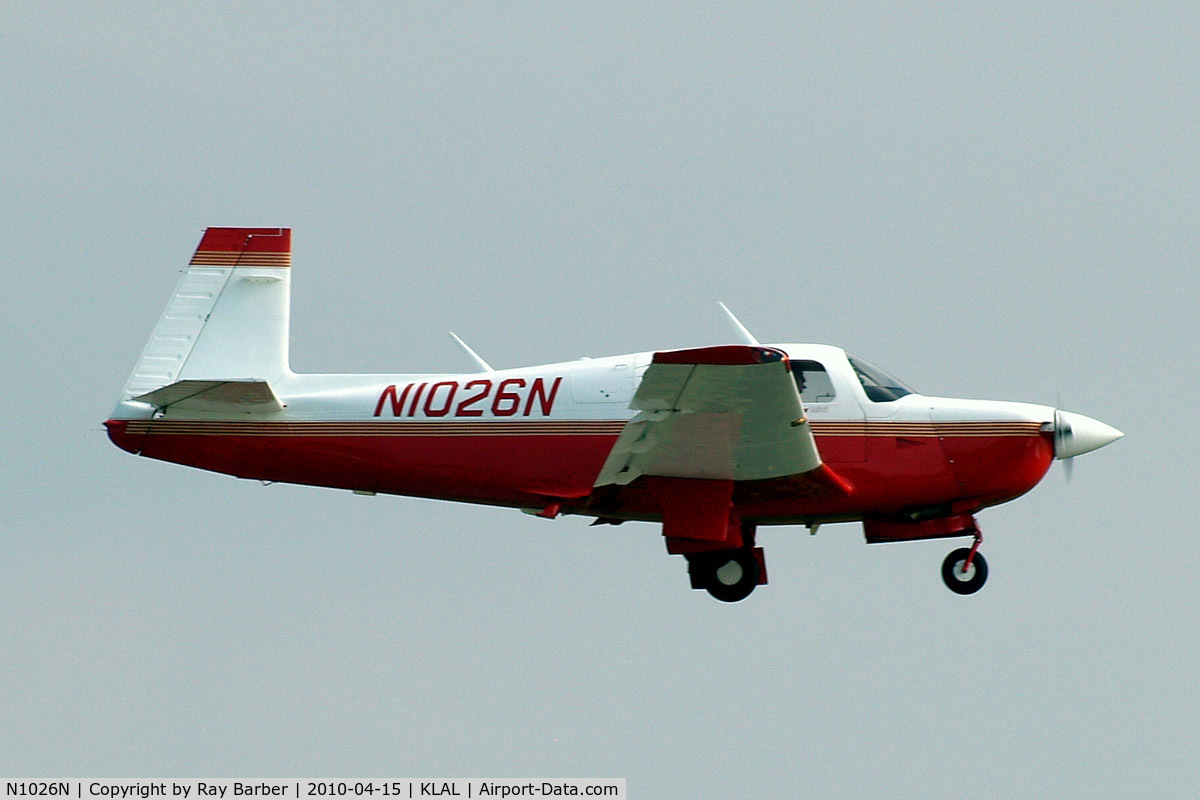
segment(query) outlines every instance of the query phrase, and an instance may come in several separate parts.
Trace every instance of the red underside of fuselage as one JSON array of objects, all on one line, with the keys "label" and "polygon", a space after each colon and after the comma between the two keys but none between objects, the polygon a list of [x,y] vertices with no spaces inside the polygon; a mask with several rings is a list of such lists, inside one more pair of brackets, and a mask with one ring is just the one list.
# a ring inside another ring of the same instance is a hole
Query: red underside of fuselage
[{"label": "red underside of fuselage", "polygon": [[[110,420],[106,424],[111,440],[124,450],[148,457],[253,479],[524,508],[540,508],[557,501],[563,511],[633,519],[657,519],[662,511],[643,481],[594,493],[592,483],[607,458],[623,422],[509,424],[458,429],[444,436],[435,427],[364,430],[349,423],[244,423],[197,421]],[[811,485],[786,479],[737,483],[733,499],[743,520],[774,523],[890,516],[910,510],[953,504],[956,514],[1003,502],[1025,493],[1040,481],[1053,459],[1053,445],[1047,434],[1011,432],[995,436],[815,436],[824,463],[853,488],[850,493],[812,490]]]}]

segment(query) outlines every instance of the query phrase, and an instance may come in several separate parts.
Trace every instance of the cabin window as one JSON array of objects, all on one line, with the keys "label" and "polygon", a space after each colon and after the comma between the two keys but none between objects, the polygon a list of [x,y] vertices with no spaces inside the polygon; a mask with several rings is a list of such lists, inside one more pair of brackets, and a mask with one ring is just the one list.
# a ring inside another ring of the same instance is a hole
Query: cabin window
[{"label": "cabin window", "polygon": [[849,357],[849,362],[863,387],[868,398],[873,402],[889,402],[897,400],[913,392],[901,382],[878,368],[856,357]]},{"label": "cabin window", "polygon": [[835,392],[833,386],[825,367],[816,361],[804,360],[791,360],[790,365],[792,374],[804,403],[829,403],[835,398]]}]

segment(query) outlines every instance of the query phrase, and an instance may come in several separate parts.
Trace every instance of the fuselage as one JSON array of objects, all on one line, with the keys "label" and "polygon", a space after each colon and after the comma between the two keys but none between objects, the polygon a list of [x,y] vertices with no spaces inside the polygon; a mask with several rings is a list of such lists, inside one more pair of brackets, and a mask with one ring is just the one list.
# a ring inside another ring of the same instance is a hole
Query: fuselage
[{"label": "fuselage", "polygon": [[[245,478],[533,509],[554,503],[557,510],[616,520],[661,518],[656,500],[633,489],[619,494],[595,490],[596,479],[622,429],[634,414],[629,405],[654,354],[650,352],[517,369],[457,374],[367,375],[290,374],[271,382],[284,408],[267,413],[166,409],[131,400],[121,401],[106,424],[113,443],[130,452]],[[742,519],[761,524],[813,523],[911,514],[967,513],[1021,496],[1039,482],[1055,457],[1054,408],[1029,404],[930,397],[910,392],[835,346],[784,343],[775,347],[787,353],[822,461],[853,489],[847,493],[821,496],[787,489],[786,480],[739,482],[734,497]]]},{"label": "fuselage", "polygon": [[975,512],[1021,495],[1039,482],[1052,462],[1102,447],[1123,434],[1099,421],[1045,406],[919,396],[884,372],[836,347],[808,344],[762,345],[728,312],[742,343],[642,353],[497,371],[459,340],[478,373],[369,375],[295,374],[289,360],[291,229],[209,227],[204,233],[133,369],[106,428],[116,445],[136,454],[251,479],[513,507],[551,518],[566,513],[593,517],[597,523],[657,520],[668,552],[686,558],[690,585],[728,603],[743,599],[767,580],[765,557],[755,537],[761,525],[861,520],[867,543],[970,536],[974,544],[948,554],[941,578],[955,594],[973,594],[988,577]]}]

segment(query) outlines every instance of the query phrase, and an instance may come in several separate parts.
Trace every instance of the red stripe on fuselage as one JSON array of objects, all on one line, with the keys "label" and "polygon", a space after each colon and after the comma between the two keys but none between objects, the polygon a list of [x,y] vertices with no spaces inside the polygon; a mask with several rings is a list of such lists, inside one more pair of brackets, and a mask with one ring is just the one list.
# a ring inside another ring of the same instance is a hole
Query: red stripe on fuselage
[{"label": "red stripe on fuselage", "polygon": [[510,422],[252,422],[184,420],[135,420],[106,422],[111,440],[122,448],[141,455],[246,478],[522,507],[539,503],[546,497],[585,497],[623,425],[622,421]]},{"label": "red stripe on fuselage", "polygon": [[[545,497],[586,498],[625,421],[571,420],[487,421],[248,422],[196,420],[109,420],[109,436],[121,448],[150,457],[247,478],[520,507],[537,506]],[[789,491],[783,482],[774,494],[770,482],[745,482],[739,509],[744,518],[777,521],[889,514],[917,507],[967,500],[981,507],[1009,500],[1031,489],[1044,475],[1053,459],[1052,441],[1026,423],[1005,423],[948,433],[929,423],[884,435],[874,422],[859,428],[858,438],[865,436],[866,458],[841,458],[842,453],[862,453],[863,440],[841,432],[824,433],[815,425],[815,438],[825,463],[854,488],[849,496],[822,496]],[[658,509],[645,505],[631,491],[625,514],[654,516]]]}]

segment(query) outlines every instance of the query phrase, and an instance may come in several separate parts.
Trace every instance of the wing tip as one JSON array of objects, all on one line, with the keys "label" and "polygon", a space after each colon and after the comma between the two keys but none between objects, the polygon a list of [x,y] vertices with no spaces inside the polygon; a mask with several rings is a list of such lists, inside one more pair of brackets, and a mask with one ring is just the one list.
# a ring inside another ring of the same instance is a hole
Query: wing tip
[{"label": "wing tip", "polygon": [[786,355],[783,351],[773,348],[756,345],[720,345],[709,347],[655,352],[652,363],[664,364],[738,366],[762,364],[785,361]]}]

